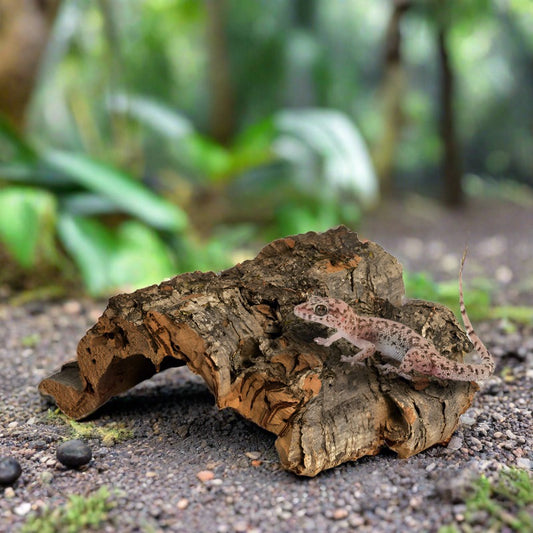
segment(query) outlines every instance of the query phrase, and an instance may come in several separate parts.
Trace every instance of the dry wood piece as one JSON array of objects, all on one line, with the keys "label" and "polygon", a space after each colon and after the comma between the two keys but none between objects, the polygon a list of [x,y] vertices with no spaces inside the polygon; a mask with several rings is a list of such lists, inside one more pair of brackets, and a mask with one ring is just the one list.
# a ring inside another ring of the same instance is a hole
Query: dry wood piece
[{"label": "dry wood piece", "polygon": [[397,452],[400,457],[408,457],[438,443],[447,443],[458,424],[459,416],[469,407],[478,386],[474,383],[428,380],[411,383],[397,376],[380,374],[373,357],[361,365],[352,366],[340,361],[341,353],[353,353],[354,347],[342,340],[327,348],[313,342],[314,337],[327,334],[324,327],[297,319],[292,308],[314,294],[343,299],[360,313],[403,322],[431,340],[443,355],[458,359],[472,347],[450,310],[440,305],[417,300],[401,304],[404,291],[401,267],[397,260],[373,242],[359,240],[357,234],[342,226],[323,233],[312,232],[271,242],[255,258],[217,274],[199,272],[183,274],[161,284],[111,298],[105,312],[79,343],[76,361],[65,364],[59,372],[42,381],[39,391],[54,398],[61,411],[78,420],[90,414],[112,397],[167,367],[185,365],[203,377],[221,409],[228,406],[278,436],[276,445],[283,467],[299,475],[314,476],[323,470],[363,456],[376,454],[385,446]]}]

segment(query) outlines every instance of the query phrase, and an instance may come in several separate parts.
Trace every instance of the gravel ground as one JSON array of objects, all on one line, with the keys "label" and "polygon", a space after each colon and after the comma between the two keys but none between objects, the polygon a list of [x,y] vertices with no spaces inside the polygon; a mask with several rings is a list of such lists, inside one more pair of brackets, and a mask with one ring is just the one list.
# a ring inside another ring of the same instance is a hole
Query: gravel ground
[{"label": "gravel ground", "polygon": [[[71,493],[86,495],[104,485],[117,490],[113,496],[115,506],[103,531],[184,531],[235,532],[358,531],[364,532],[437,531],[441,525],[464,519],[465,507],[460,498],[473,477],[483,472],[490,477],[507,465],[531,469],[533,462],[533,433],[531,425],[531,393],[533,386],[533,325],[521,326],[513,333],[497,322],[478,324],[476,330],[498,359],[497,376],[483,384],[471,408],[462,418],[463,422],[447,447],[435,447],[405,461],[388,452],[337,467],[312,479],[301,479],[280,469],[272,436],[229,410],[219,411],[203,382],[184,368],[170,369],[106,404],[90,421],[103,428],[118,422],[132,431],[126,440],[105,447],[100,439],[87,439],[93,451],[93,461],[82,470],[68,470],[56,462],[55,449],[71,432],[63,421],[51,419],[36,390],[40,380],[75,354],[77,342],[104,309],[105,302],[69,301],[56,303],[35,303],[16,308],[0,304],[0,456],[13,456],[22,464],[23,474],[13,487],[0,489],[0,532],[16,531],[33,512],[63,504]],[[385,206],[366,221],[361,235],[381,243],[413,270],[427,269],[444,279],[454,277],[467,233],[471,251],[465,274],[467,291],[469,278],[482,274],[496,281],[498,298],[531,304],[533,263],[533,211],[509,204],[473,205],[465,212],[450,212],[435,208],[432,216],[415,201]],[[483,518],[473,531],[488,531]]]}]

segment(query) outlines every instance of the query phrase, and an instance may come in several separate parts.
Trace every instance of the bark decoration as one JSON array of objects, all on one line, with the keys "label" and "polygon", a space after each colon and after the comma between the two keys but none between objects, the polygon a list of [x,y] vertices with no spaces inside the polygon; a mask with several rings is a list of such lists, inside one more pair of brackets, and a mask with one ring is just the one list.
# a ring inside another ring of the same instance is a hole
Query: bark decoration
[{"label": "bark decoration", "polygon": [[202,376],[221,408],[230,407],[277,436],[276,446],[283,468],[300,475],[314,476],[323,470],[363,456],[376,454],[385,446],[397,452],[400,457],[407,457],[438,443],[447,443],[458,424],[459,417],[470,405],[478,385],[474,383],[448,382],[427,379],[413,383],[393,375],[381,375],[372,360],[354,367],[340,361],[340,355],[355,348],[341,341],[329,348],[313,343],[313,338],[326,333],[322,327],[294,317],[293,308],[313,294],[344,299],[360,313],[403,322],[433,341],[442,354],[459,359],[471,346],[451,311],[441,305],[422,301],[402,302],[404,292],[401,267],[397,260],[372,241],[363,241],[344,226],[321,233],[312,232],[277,240],[264,247],[257,257],[219,273],[186,273],[159,284],[111,298],[103,315],[78,343],[77,360],[64,365],[59,372],[40,382],[40,392],[53,398],[61,410],[75,419],[85,418],[113,396],[171,366],[187,365],[190,370]]}]

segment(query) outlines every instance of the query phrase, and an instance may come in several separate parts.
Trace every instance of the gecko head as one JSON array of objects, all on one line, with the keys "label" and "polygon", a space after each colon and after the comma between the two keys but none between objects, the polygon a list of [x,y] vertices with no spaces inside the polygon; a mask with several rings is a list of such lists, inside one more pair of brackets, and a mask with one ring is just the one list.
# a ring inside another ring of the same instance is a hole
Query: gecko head
[{"label": "gecko head", "polygon": [[305,320],[322,324],[336,328],[340,326],[347,315],[349,307],[344,301],[332,298],[312,296],[307,302],[297,305],[294,309],[295,315]]}]

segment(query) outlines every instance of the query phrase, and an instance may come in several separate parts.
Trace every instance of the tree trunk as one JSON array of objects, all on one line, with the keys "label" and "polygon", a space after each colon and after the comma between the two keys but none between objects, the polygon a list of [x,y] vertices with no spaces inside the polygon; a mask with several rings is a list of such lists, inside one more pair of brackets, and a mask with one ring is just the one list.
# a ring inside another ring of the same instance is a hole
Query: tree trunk
[{"label": "tree trunk", "polygon": [[51,28],[56,16],[60,0],[0,0],[0,114],[4,115],[17,130],[22,131],[24,127],[27,107],[31,97],[37,77],[41,59],[49,37]]},{"label": "tree trunk", "polygon": [[380,104],[382,108],[382,127],[381,136],[378,140],[373,150],[373,158],[376,170],[380,183],[382,195],[390,194],[393,185],[393,174],[396,149],[400,137],[403,124],[403,117],[402,106],[406,83],[405,72],[402,61],[402,48],[401,23],[402,17],[412,5],[411,0],[393,0],[393,8],[386,32],[384,62],[384,74],[380,94]]},{"label": "tree trunk", "polygon": [[[295,0],[292,6],[292,23],[293,29],[291,33],[286,61],[285,88],[285,106],[290,107],[296,107],[303,108],[317,106],[317,89],[315,81],[315,71],[319,60],[313,35],[316,13],[316,0]],[[303,57],[299,51],[302,46],[306,46],[307,54]]]},{"label": "tree trunk", "polygon": [[459,142],[456,131],[456,124],[454,114],[454,103],[455,83],[454,74],[450,60],[447,43],[447,29],[443,24],[438,31],[438,50],[441,81],[440,102],[440,131],[443,150],[442,158],[443,186],[444,184],[443,196],[444,202],[451,206],[457,206],[463,203],[462,176],[462,168]]},{"label": "tree trunk", "polygon": [[185,273],[161,284],[112,298],[102,316],[78,343],[78,360],[65,364],[59,372],[42,381],[39,391],[54,398],[60,409],[73,418],[84,418],[111,398],[168,367],[185,365],[203,377],[220,408],[230,407],[279,437],[275,443],[283,467],[300,475],[313,476],[323,470],[368,455],[375,455],[384,446],[397,452],[400,457],[407,457],[438,443],[447,443],[459,422],[459,417],[470,405],[477,387],[475,383],[431,381],[426,378],[411,382],[397,376],[383,374],[372,358],[355,367],[341,361],[341,354],[355,351],[353,346],[341,341],[328,348],[314,343],[312,338],[325,333],[324,327],[297,319],[293,307],[315,293],[343,299],[362,314],[387,318],[406,324],[430,339],[443,355],[456,359],[472,348],[451,311],[437,304],[417,300],[402,304],[404,289],[400,263],[375,243],[361,240],[344,226],[319,234],[313,232],[277,240],[266,246],[256,258],[219,273]]},{"label": "tree trunk", "polygon": [[235,116],[234,93],[232,81],[231,65],[228,48],[226,24],[227,0],[206,0],[207,18],[207,47],[208,51],[210,92],[211,99],[210,106],[210,132],[213,138],[222,144],[228,144],[234,136],[236,125]]}]

